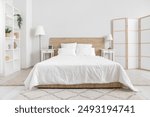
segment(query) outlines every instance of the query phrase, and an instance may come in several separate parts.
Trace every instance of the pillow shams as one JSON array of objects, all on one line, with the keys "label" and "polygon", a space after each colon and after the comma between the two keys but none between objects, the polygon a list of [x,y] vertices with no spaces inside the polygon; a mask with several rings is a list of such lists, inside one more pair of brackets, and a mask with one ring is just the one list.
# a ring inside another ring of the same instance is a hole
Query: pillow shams
[{"label": "pillow shams", "polygon": [[77,44],[78,43],[61,43],[61,48],[76,48]]},{"label": "pillow shams", "polygon": [[62,55],[71,56],[76,56],[75,49],[76,48],[59,48],[58,53],[58,55]]},{"label": "pillow shams", "polygon": [[79,56],[95,56],[95,48],[77,48],[76,51],[76,55]]}]

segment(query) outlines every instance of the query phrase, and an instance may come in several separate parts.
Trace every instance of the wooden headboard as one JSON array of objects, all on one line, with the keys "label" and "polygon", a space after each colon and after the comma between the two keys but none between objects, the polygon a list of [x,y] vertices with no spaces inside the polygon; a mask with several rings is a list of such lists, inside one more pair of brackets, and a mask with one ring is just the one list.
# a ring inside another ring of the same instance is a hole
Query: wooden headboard
[{"label": "wooden headboard", "polygon": [[59,48],[60,48],[61,43],[71,43],[76,42],[82,44],[92,44],[93,46],[94,49],[95,47],[96,55],[100,55],[100,48],[104,48],[104,38],[102,37],[98,37],[94,38],[90,37],[91,38],[50,38],[49,43],[49,45],[53,45],[53,47],[55,50],[55,55],[57,55],[58,49]]}]

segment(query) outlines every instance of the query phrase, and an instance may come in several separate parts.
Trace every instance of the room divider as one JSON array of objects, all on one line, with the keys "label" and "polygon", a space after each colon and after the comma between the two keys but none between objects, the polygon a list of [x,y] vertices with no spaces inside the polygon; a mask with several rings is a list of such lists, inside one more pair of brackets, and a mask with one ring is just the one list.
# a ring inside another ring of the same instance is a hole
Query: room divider
[{"label": "room divider", "polygon": [[142,17],[136,19],[122,18],[112,19],[111,23],[112,35],[114,40],[113,41],[113,48],[114,48],[116,53],[115,60],[121,64],[125,69],[137,69],[150,70],[150,15]]},{"label": "room divider", "polygon": [[138,68],[138,36],[138,19],[118,18],[120,19],[113,19],[112,22],[112,29],[113,43],[113,47],[115,51],[115,60],[121,64],[125,69],[133,69]]},{"label": "room divider", "polygon": [[147,16],[139,18],[139,68],[145,70],[150,70],[150,15]]}]

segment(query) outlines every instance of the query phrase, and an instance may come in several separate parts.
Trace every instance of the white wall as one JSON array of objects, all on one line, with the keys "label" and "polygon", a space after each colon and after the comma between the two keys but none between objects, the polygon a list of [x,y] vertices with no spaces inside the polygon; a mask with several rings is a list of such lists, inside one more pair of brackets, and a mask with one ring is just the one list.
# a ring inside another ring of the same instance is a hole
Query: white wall
[{"label": "white wall", "polygon": [[[39,61],[39,43],[37,39],[38,38],[31,37],[30,32],[33,25],[33,29],[34,28],[38,25],[42,25],[45,27],[46,33],[47,35],[42,39],[47,39],[50,37],[100,37],[109,33],[110,33],[110,20],[114,18],[122,17],[135,18],[146,15],[150,14],[150,0],[15,0],[15,2],[17,2],[20,9],[23,10],[24,19],[23,34],[22,53],[24,53],[22,56],[22,60],[23,66],[28,66],[33,65]],[[33,33],[32,36],[34,36]]]},{"label": "white wall", "polygon": [[107,33],[109,33],[110,27],[110,20],[114,18],[123,17],[129,17],[134,18],[149,14],[150,14],[150,0],[33,0],[33,26],[40,24],[44,25],[46,30],[47,34],[51,36],[58,36],[62,37],[71,36],[77,36],[75,37],[82,36],[101,36]]},{"label": "white wall", "polygon": [[4,36],[5,32],[4,34],[4,27],[5,23],[4,18],[5,17],[4,14],[4,0],[0,0],[0,76],[3,72],[3,68],[2,70],[3,66],[3,54],[2,56],[3,52],[2,47],[3,49],[2,45],[3,47],[2,43],[4,42],[2,42],[4,38],[5,34]]},{"label": "white wall", "polygon": [[[57,37],[100,37],[109,33],[110,33],[110,20],[114,18],[124,17],[133,18],[138,18],[138,17],[150,14],[150,0],[33,0],[33,27],[35,27],[40,24],[44,26],[46,31],[47,36],[42,38]],[[38,41],[34,38],[33,45],[33,53],[35,53],[34,62],[36,63],[38,60]]]}]

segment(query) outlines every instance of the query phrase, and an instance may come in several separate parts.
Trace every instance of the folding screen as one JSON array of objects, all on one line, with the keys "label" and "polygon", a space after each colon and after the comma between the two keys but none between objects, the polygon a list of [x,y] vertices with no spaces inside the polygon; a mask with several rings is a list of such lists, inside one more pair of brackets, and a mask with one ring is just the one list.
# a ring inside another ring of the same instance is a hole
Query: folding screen
[{"label": "folding screen", "polygon": [[150,70],[150,15],[148,16],[147,16],[139,18],[139,68],[147,70]]},{"label": "folding screen", "polygon": [[120,19],[113,19],[112,22],[112,28],[113,42],[113,47],[115,51],[115,60],[120,63],[123,67],[127,69],[138,68],[138,19],[118,18]]}]

